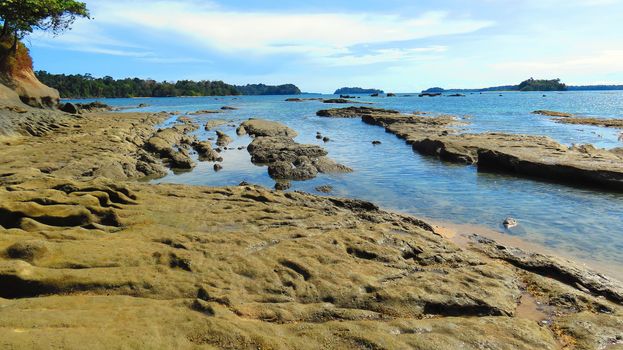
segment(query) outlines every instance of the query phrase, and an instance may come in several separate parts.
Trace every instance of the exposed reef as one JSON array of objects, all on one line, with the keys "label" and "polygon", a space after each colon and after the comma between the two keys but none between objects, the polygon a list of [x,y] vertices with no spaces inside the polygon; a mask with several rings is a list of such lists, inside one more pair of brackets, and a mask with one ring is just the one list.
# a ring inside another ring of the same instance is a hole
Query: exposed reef
[{"label": "exposed reef", "polygon": [[[171,114],[120,114],[88,113],[78,116],[60,113],[54,115],[71,121],[38,137],[25,133],[0,142],[0,316],[0,344],[6,348],[331,349],[596,349],[620,347],[623,322],[620,284],[559,259],[521,253],[480,239],[464,250],[442,237],[428,224],[413,217],[386,212],[368,202],[292,192],[271,191],[257,186],[213,187],[150,184],[133,181],[150,173],[142,167],[168,164],[175,154],[201,149],[212,154],[211,144],[191,135],[200,126],[184,116],[171,123]],[[257,146],[265,142],[266,152],[256,152],[258,159],[293,162],[305,156],[321,171],[313,160],[326,159],[326,151],[315,145],[297,145],[295,131],[282,124],[252,119],[239,126],[239,133],[252,135]],[[443,134],[460,120],[414,116],[408,124],[415,131],[423,127]],[[386,113],[368,120],[393,126],[398,113]],[[8,111],[13,121],[29,114]],[[535,314],[521,311],[532,306]],[[167,119],[167,128],[156,129]]]},{"label": "exposed reef", "polygon": [[623,129],[623,119],[607,118],[579,117],[569,113],[550,111],[537,110],[532,113],[546,116],[557,117],[553,119],[553,120],[559,123],[568,124],[586,125],[613,128]]},{"label": "exposed reef", "polygon": [[271,177],[278,180],[307,180],[316,177],[318,173],[340,173],[349,172],[353,170],[326,157],[328,152],[321,146],[300,144],[293,140],[297,135],[296,131],[282,124],[276,122],[257,119],[251,119],[242,123],[239,128],[239,133],[245,133],[255,138],[247,148],[252,157],[252,162],[257,164],[268,165],[268,172]]},{"label": "exposed reef", "polygon": [[404,139],[417,151],[422,154],[436,156],[443,160],[469,164],[476,164],[480,169],[541,178],[584,186],[599,186],[610,190],[623,191],[623,158],[620,152],[597,149],[589,145],[567,147],[547,137],[498,133],[484,133],[480,134],[458,133],[457,127],[465,122],[451,116],[430,116],[417,114],[407,115],[400,114],[395,111],[365,108],[349,108],[345,109],[320,110],[316,115],[326,117],[361,117],[365,123],[384,127],[387,131]]}]

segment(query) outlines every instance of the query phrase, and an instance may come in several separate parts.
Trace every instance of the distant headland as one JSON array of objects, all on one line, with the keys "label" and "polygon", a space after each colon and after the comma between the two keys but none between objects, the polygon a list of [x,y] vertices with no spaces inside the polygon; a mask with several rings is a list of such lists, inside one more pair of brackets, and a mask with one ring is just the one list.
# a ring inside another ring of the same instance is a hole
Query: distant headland
[{"label": "distant headland", "polygon": [[531,78],[516,85],[507,85],[484,88],[472,89],[446,89],[438,87],[433,87],[421,92],[426,93],[462,92],[478,92],[501,91],[583,91],[606,90],[623,90],[623,85],[597,85],[575,86],[569,86],[561,82],[561,79],[539,80]]},{"label": "distant headland", "polygon": [[88,74],[80,75],[52,74],[45,71],[38,71],[34,73],[38,79],[46,85],[58,90],[62,98],[117,98],[140,97],[167,97],[190,96],[215,96],[250,95],[296,95],[301,94],[301,90],[293,84],[287,84],[275,86],[260,84],[249,84],[242,86],[228,84],[222,81],[202,81],[180,80],[176,82],[160,82],[150,79],[128,78],[118,80],[108,76],[101,78],[96,78]]},{"label": "distant headland", "polygon": [[383,90],[375,89],[366,89],[358,87],[345,87],[338,89],[333,93],[337,95],[346,94],[383,94],[384,92]]}]

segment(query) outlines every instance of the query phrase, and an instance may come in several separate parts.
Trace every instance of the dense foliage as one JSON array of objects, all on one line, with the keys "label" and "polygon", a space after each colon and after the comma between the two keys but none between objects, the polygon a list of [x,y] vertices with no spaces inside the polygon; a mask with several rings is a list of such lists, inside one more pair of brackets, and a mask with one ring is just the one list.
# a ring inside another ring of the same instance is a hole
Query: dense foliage
[{"label": "dense foliage", "polygon": [[261,84],[250,84],[243,86],[236,86],[236,89],[243,95],[296,95],[301,94],[300,89],[296,86],[292,84],[288,84],[276,86],[272,86]]},{"label": "dense foliage", "polygon": [[34,31],[36,29],[50,32],[57,34],[68,29],[78,17],[89,18],[89,12],[85,3],[72,0],[0,0],[0,19],[3,25],[0,34],[0,38],[5,39],[10,36],[13,42],[12,47],[13,52],[17,52],[18,41]]},{"label": "dense foliage", "polygon": [[571,91],[587,91],[608,90],[623,90],[623,85],[592,85],[588,86],[568,86],[568,90]]},{"label": "dense foliage", "polygon": [[358,87],[345,87],[338,89],[333,93],[337,95],[346,94],[373,94],[377,93],[379,94],[383,94],[384,92],[383,90],[373,89],[366,89]]},{"label": "dense foliage", "polygon": [[567,87],[565,84],[560,82],[560,79],[546,80],[536,80],[532,78],[522,82],[517,86],[517,90],[522,91],[566,91]]},{"label": "dense foliage", "polygon": [[149,79],[129,78],[116,80],[111,77],[95,78],[89,74],[79,75],[51,74],[45,71],[36,71],[36,76],[43,83],[60,91],[61,97],[70,98],[97,98],[104,97],[109,98],[122,97],[165,97],[188,96],[218,96],[239,95],[300,94],[300,90],[294,85],[271,86],[260,84],[255,85],[237,86],[227,84],[221,81],[198,81],[182,80],[175,82],[159,82]]},{"label": "dense foliage", "polygon": [[14,42],[8,38],[0,38],[0,78],[4,78],[8,75],[9,76],[15,77],[32,69],[32,60],[30,56],[28,48],[19,41],[13,48]]},{"label": "dense foliage", "polygon": [[536,80],[531,78],[522,82],[518,85],[508,85],[491,87],[479,89],[449,89],[447,90],[442,88],[436,87],[425,90],[422,92],[437,92],[441,93],[446,92],[478,92],[501,91],[563,91],[572,90],[576,91],[585,90],[623,90],[623,85],[606,85],[584,86],[568,86],[560,81],[560,79],[544,80]]},{"label": "dense foliage", "polygon": [[159,97],[192,96],[238,95],[236,88],[221,81],[202,81],[196,82],[184,80],[176,82],[157,82],[153,80],[144,80],[136,78],[131,78],[116,80],[111,77],[95,78],[88,74],[80,75],[51,74],[44,71],[37,71],[36,76],[43,83],[60,91],[61,97],[70,98],[93,98],[104,97],[109,98],[122,97]]}]

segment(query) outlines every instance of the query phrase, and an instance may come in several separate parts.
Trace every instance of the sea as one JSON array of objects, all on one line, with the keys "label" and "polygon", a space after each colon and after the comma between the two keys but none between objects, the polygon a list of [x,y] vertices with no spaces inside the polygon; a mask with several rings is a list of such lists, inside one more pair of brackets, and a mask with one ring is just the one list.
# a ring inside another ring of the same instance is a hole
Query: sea
[{"label": "sea", "polygon": [[[623,194],[612,191],[581,188],[527,178],[478,171],[477,167],[449,163],[416,153],[405,142],[380,127],[365,124],[359,119],[338,119],[317,117],[316,112],[321,109],[350,106],[326,104],[320,101],[286,102],[289,97],[318,98],[334,98],[338,96],[309,94],[301,96],[254,96],[115,99],[98,99],[112,106],[125,107],[124,112],[177,112],[163,126],[173,123],[179,115],[200,110],[219,110],[223,105],[238,108],[216,114],[189,116],[201,125],[212,119],[222,119],[229,122],[220,128],[234,139],[233,150],[223,151],[223,169],[216,173],[211,162],[197,162],[197,167],[188,172],[171,172],[165,177],[151,182],[212,186],[237,185],[243,181],[271,188],[276,184],[268,175],[266,167],[252,164],[247,149],[236,149],[252,142],[248,136],[237,137],[234,126],[250,118],[259,118],[281,122],[299,132],[296,142],[321,145],[327,149],[331,158],[352,168],[355,172],[344,174],[321,174],[313,180],[293,182],[290,191],[303,191],[315,194],[355,198],[373,202],[384,209],[413,215],[443,225],[457,227],[461,234],[489,232],[549,253],[561,256],[623,280]],[[357,95],[356,101],[373,103],[371,107],[393,109],[406,113],[420,112],[454,115],[469,123],[459,129],[465,133],[499,132],[548,136],[564,145],[588,144],[607,149],[623,146],[619,138],[621,130],[590,126],[560,124],[545,116],[531,114],[536,110],[552,110],[599,118],[623,118],[623,91],[567,92],[501,92],[467,93],[465,97],[418,97],[418,93],[398,94],[394,98]],[[202,140],[215,137],[215,132],[200,128],[195,134]],[[508,217],[515,218],[520,225],[508,229],[501,223]],[[326,194],[318,192],[316,188],[323,185],[333,186],[333,192]],[[329,143],[316,139],[317,132],[330,138]],[[381,141],[380,145],[373,145],[371,141]],[[136,108],[140,103],[148,106]]]}]

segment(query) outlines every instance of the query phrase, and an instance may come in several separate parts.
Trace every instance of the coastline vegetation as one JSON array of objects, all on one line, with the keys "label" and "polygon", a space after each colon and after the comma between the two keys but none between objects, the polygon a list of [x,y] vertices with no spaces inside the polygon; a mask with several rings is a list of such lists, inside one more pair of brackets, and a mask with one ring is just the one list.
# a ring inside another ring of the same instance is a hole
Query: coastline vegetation
[{"label": "coastline vegetation", "polygon": [[35,30],[50,32],[55,35],[59,34],[70,28],[76,19],[80,17],[88,19],[90,15],[85,3],[72,0],[2,0],[0,3],[0,18],[2,25],[0,36],[3,40],[10,39],[11,43],[10,49],[13,53],[17,53],[19,41],[31,33]]},{"label": "coastline vegetation", "polygon": [[605,85],[583,86],[569,86],[561,82],[561,79],[539,80],[531,78],[516,85],[509,85],[499,86],[477,89],[446,89],[439,87],[434,87],[423,91],[423,93],[433,93],[456,92],[482,92],[505,91],[582,91],[611,90],[623,90],[623,85]]},{"label": "coastline vegetation", "polygon": [[345,87],[338,89],[333,93],[337,95],[346,94],[383,94],[384,92],[383,90],[375,89],[366,89],[358,87]]},{"label": "coastline vegetation", "polygon": [[220,81],[210,81],[206,80],[200,81],[182,80],[175,82],[160,82],[150,79],[128,78],[117,80],[109,76],[97,79],[89,74],[76,74],[72,75],[60,74],[52,74],[45,71],[34,72],[38,79],[43,83],[58,90],[62,98],[116,98],[139,97],[168,97],[191,96],[221,96],[244,95],[280,95],[301,94],[300,90],[294,85],[290,84],[275,86],[260,84],[237,86]]}]

